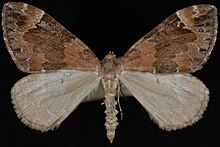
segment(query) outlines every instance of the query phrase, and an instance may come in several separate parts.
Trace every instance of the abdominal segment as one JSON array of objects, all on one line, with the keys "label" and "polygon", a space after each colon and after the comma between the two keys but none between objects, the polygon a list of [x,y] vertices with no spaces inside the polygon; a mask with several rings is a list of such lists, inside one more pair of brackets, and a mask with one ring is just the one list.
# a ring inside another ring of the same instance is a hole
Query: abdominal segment
[{"label": "abdominal segment", "polygon": [[116,114],[117,116],[118,111],[116,109],[117,101],[115,99],[116,96],[118,91],[119,86],[117,78],[112,78],[108,79],[104,79],[102,80],[103,86],[105,93],[105,98],[104,103],[106,108],[105,112],[106,116],[105,119],[106,120],[105,124],[107,132],[107,137],[111,143],[112,143],[115,136],[115,131],[118,124],[117,119],[118,121]]}]

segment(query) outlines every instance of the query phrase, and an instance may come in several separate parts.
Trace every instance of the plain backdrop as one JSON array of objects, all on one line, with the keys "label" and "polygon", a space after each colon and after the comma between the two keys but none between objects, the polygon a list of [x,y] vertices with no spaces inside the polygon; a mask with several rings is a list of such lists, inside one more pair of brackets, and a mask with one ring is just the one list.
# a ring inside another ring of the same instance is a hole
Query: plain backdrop
[{"label": "plain backdrop", "polygon": [[[105,107],[101,105],[102,101],[93,102],[81,104],[61,125],[57,130],[42,133],[39,131],[33,130],[23,124],[16,115],[11,102],[10,94],[10,90],[14,83],[28,74],[22,73],[14,64],[6,48],[2,36],[0,32],[0,70],[1,74],[0,79],[0,147],[10,147],[14,146],[21,147],[78,147],[105,147],[109,146],[114,147],[149,147],[165,146],[174,147],[215,147],[220,146],[220,82],[219,78],[220,72],[220,38],[217,39],[216,44],[208,61],[201,70],[193,74],[204,82],[210,90],[210,99],[208,107],[204,114],[202,119],[192,126],[180,130],[168,132],[159,129],[157,125],[152,122],[144,108],[131,96],[121,100],[122,109],[124,114],[123,120],[119,120],[119,124],[116,131],[116,135],[113,144],[110,144],[106,137],[106,132],[104,124],[105,115],[104,113]],[[110,51],[114,51],[117,56],[122,56],[130,46],[170,15],[178,10],[188,6],[207,3],[215,5],[220,10],[220,1],[208,0],[184,0],[180,1],[166,0],[84,0],[64,0],[60,1],[50,0],[24,0],[23,2],[33,5],[45,11],[58,21],[90,47],[100,60]],[[0,0],[0,10],[2,7],[6,0]]]}]

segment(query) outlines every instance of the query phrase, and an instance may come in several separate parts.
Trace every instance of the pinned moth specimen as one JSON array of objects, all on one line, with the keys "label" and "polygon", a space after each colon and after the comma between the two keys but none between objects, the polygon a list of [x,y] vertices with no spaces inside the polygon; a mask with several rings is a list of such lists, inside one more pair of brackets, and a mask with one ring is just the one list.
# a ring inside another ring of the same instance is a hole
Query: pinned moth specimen
[{"label": "pinned moth specimen", "polygon": [[214,46],[217,34],[217,10],[215,6],[204,4],[191,6],[178,11],[170,16],[166,19],[154,29],[139,40],[118,60],[112,51],[100,62],[91,50],[85,44],[72,34],[54,19],[43,11],[33,6],[19,2],[9,2],[4,5],[2,13],[2,25],[4,33],[4,39],[8,50],[18,68],[22,71],[32,74],[18,81],[13,87],[11,91],[12,100],[16,112],[23,122],[30,127],[44,132],[58,127],[90,93],[98,87],[102,87],[104,91],[103,97],[105,106],[107,137],[112,144],[115,135],[115,131],[118,124],[117,119],[117,107],[119,98],[122,90],[121,85],[125,86],[129,91],[141,104],[147,111],[153,121],[161,128],[167,130],[174,130],[185,127],[192,124],[200,119],[207,105],[209,97],[209,92],[206,86],[198,79],[190,74],[202,68],[209,56]]}]

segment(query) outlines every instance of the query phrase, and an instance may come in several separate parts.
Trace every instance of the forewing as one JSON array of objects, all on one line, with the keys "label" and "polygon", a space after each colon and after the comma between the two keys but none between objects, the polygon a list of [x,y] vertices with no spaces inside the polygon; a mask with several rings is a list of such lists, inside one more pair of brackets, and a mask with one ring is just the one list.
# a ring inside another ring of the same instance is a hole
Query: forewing
[{"label": "forewing", "polygon": [[8,50],[17,66],[24,72],[32,73],[49,71],[65,69],[84,70],[95,71],[99,61],[90,49],[82,42],[78,38],[72,34],[60,24],[50,16],[39,9],[30,5],[24,3],[16,2],[9,2],[4,5],[2,12],[2,23],[4,34],[4,39],[6,43]]},{"label": "forewing", "polygon": [[143,37],[131,47],[123,57],[120,63],[124,70],[143,71],[161,73],[186,72],[194,72],[202,68],[202,66],[206,61],[210,54],[213,48],[216,39],[217,33],[217,10],[215,6],[203,4],[204,5],[197,5],[185,8],[176,12],[166,19],[154,29]]},{"label": "forewing", "polygon": [[24,123],[30,127],[38,130],[45,131],[53,129],[59,126],[62,121],[75,109],[78,105],[99,83],[99,79],[95,72],[91,72],[71,71],[61,71],[53,72],[45,74],[33,74],[23,78],[15,84],[11,91],[13,104],[18,115]]},{"label": "forewing", "polygon": [[208,102],[209,92],[205,85],[198,79],[194,77],[189,74],[169,74],[165,75],[148,73],[136,72],[124,72],[120,77],[120,81],[129,89],[131,93],[142,105],[148,112],[150,116],[159,127],[166,130],[173,130],[185,127],[192,124],[200,119],[203,113],[206,108]]}]

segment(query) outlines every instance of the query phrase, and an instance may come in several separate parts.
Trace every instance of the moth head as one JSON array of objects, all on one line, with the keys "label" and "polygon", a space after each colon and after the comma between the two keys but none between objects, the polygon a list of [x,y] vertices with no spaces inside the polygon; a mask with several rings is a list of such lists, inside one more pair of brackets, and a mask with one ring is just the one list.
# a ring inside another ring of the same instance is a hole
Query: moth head
[{"label": "moth head", "polygon": [[103,59],[101,63],[103,64],[107,62],[110,62],[117,63],[116,55],[115,55],[113,51],[110,51],[109,54],[106,55],[104,59]]}]

